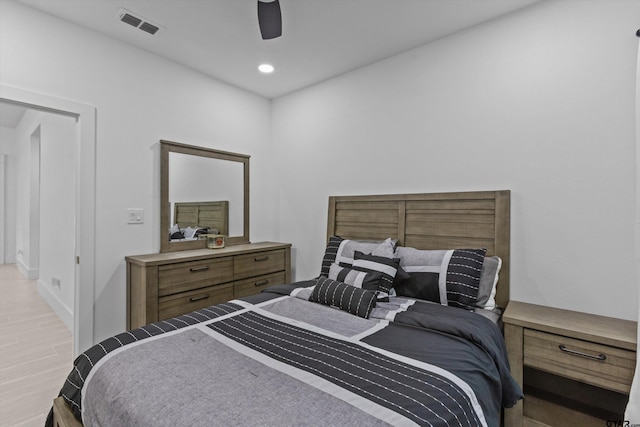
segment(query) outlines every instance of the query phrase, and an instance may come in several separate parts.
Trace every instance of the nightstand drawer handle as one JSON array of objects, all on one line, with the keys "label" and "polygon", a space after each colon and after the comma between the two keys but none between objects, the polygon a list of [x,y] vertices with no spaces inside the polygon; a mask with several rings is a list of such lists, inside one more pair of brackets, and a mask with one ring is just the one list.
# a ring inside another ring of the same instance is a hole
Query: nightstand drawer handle
[{"label": "nightstand drawer handle", "polygon": [[268,260],[270,258],[267,256],[263,256],[259,257],[255,257],[254,260],[255,262],[259,262]]},{"label": "nightstand drawer handle", "polygon": [[601,361],[605,361],[606,359],[606,355],[604,354],[595,355],[583,352],[570,349],[565,346],[566,345],[561,344],[560,346],[559,344],[559,349],[564,352],[578,356]]},{"label": "nightstand drawer handle", "polygon": [[267,280],[269,279],[258,282],[254,283],[254,286],[259,287],[259,286],[263,286],[269,284],[269,280]]},{"label": "nightstand drawer handle", "polygon": [[202,266],[198,267],[192,267],[190,268],[190,272],[196,272],[205,271],[209,269],[209,266]]},{"label": "nightstand drawer handle", "polygon": [[210,294],[206,294],[201,296],[196,297],[192,297],[188,300],[191,302],[195,302],[208,299],[210,296]]}]

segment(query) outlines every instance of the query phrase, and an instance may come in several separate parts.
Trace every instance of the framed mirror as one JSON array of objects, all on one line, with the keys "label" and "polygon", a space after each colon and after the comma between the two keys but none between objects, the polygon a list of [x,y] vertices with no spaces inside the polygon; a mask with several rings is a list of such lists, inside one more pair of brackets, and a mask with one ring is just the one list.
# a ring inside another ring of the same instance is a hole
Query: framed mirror
[{"label": "framed mirror", "polygon": [[249,156],[245,155],[189,145],[161,139],[160,188],[161,217],[160,226],[161,252],[169,252],[207,248],[206,234],[216,234],[225,235],[225,245],[249,243]]}]

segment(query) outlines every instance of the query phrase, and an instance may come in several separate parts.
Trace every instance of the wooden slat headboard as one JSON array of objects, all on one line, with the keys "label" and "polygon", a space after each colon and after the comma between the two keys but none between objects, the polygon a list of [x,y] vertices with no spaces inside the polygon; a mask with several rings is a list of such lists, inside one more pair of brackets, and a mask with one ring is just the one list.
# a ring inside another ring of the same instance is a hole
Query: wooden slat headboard
[{"label": "wooden slat headboard", "polygon": [[174,210],[173,223],[178,224],[180,228],[186,228],[187,226],[196,227],[207,227],[219,230],[219,234],[228,235],[228,225],[229,205],[228,201],[208,201],[206,202],[178,202],[174,203]]},{"label": "wooden slat headboard", "polygon": [[487,248],[487,256],[497,255],[503,260],[498,285],[496,299],[498,306],[504,308],[509,301],[510,251],[510,190],[493,191],[413,194],[365,196],[330,196],[329,202],[327,237],[334,235],[349,239],[370,240],[384,239],[390,237],[398,240],[398,245],[424,249]]}]

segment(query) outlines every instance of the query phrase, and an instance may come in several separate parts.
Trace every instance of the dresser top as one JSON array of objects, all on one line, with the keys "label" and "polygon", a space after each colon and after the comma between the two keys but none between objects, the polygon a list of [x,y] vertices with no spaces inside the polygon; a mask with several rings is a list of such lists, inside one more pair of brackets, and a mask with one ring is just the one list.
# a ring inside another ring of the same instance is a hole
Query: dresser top
[{"label": "dresser top", "polygon": [[585,313],[531,304],[515,301],[510,301],[503,315],[503,321],[506,323],[556,334],[568,336],[635,351],[637,346],[637,322]]},{"label": "dresser top", "polygon": [[127,262],[144,266],[149,266],[167,264],[178,262],[194,261],[204,259],[245,254],[264,251],[290,248],[291,244],[287,243],[267,242],[258,242],[254,243],[226,246],[224,248],[208,249],[202,249],[183,251],[128,256],[124,257]]}]

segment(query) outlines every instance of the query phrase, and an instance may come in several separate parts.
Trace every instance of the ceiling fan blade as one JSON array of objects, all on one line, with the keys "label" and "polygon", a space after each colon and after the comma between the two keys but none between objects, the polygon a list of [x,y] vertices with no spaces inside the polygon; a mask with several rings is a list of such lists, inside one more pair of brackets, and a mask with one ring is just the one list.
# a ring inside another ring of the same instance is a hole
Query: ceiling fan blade
[{"label": "ceiling fan blade", "polygon": [[258,0],[257,5],[258,17],[259,25],[262,37],[265,40],[279,37],[282,33],[282,21],[279,0],[275,0],[271,2],[263,2]]}]

